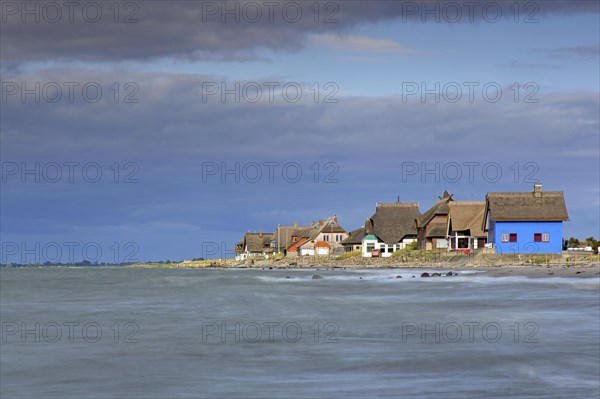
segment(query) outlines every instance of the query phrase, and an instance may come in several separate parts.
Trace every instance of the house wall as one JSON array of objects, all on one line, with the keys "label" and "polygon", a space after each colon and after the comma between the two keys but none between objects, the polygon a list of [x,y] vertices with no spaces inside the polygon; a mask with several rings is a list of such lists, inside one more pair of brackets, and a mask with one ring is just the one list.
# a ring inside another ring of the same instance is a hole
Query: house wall
[{"label": "house wall", "polygon": [[329,253],[329,248],[327,247],[317,247],[316,250],[316,254],[319,255],[328,255]]},{"label": "house wall", "polygon": [[[562,222],[497,222],[491,221],[488,233],[488,242],[493,243],[497,253],[502,254],[525,253],[523,254],[550,253],[554,253],[558,254],[562,253]],[[517,233],[517,242],[502,242],[502,233]],[[549,242],[534,242],[534,233],[549,233]]]},{"label": "house wall", "polygon": [[378,240],[369,240],[363,239],[362,244],[362,257],[372,257],[372,253],[369,251],[372,249],[379,249],[379,244]]},{"label": "house wall", "polygon": [[246,253],[238,253],[237,255],[236,253],[235,260],[238,261],[242,261],[248,258],[248,254]]},{"label": "house wall", "polygon": [[386,244],[386,243],[374,240],[363,240],[362,247],[362,257],[372,257],[372,253],[369,251],[371,244],[373,247],[373,249],[380,249],[380,257],[391,257],[392,253],[398,250],[406,248],[410,244],[417,241],[416,237],[411,238],[405,238],[399,243],[391,245]]},{"label": "house wall", "polygon": [[[337,242],[339,243],[345,239],[349,236],[347,233],[333,233],[327,232],[325,227],[325,230],[317,235],[315,239],[315,242],[321,241],[330,242]],[[325,236],[328,236],[328,240],[325,240]],[[336,240],[336,236],[338,236],[338,240]]]},{"label": "house wall", "polygon": [[432,248],[439,249],[444,249],[448,248],[448,240],[445,238],[434,238],[432,241]]},{"label": "house wall", "polygon": [[352,244],[350,245],[344,245],[344,248],[345,252],[351,252],[363,249],[361,244]]},{"label": "house wall", "polygon": [[300,256],[314,256],[315,254],[315,250],[312,248],[301,248],[300,251]]}]

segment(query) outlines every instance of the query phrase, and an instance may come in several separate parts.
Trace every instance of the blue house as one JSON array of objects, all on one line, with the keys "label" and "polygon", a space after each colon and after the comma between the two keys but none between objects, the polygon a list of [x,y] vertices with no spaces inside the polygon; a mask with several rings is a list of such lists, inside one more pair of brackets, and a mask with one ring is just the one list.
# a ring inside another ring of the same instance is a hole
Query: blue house
[{"label": "blue house", "polygon": [[525,254],[560,254],[562,250],[562,222],[569,220],[564,198],[563,192],[542,192],[542,184],[535,184],[533,192],[491,192],[486,195],[486,204],[484,216],[484,230],[487,234],[487,242],[492,244],[497,253],[508,254],[518,253]]}]

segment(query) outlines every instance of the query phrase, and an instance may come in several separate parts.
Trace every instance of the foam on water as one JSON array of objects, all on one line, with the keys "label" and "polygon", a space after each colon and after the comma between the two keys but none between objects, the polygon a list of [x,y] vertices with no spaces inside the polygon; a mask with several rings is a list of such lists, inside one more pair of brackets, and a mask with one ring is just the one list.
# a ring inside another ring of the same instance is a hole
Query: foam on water
[{"label": "foam on water", "polygon": [[[426,398],[537,397],[599,397],[600,316],[599,279],[499,277],[476,271],[460,271],[458,276],[420,278],[420,273],[442,271],[423,269],[327,270],[207,270],[195,269],[44,268],[0,270],[0,312],[3,325],[14,326],[68,322],[97,323],[104,333],[98,342],[87,342],[79,333],[71,343],[63,329],[63,337],[56,342],[22,340],[20,334],[10,335],[4,327],[0,360],[0,397],[127,398],[225,397],[229,398],[332,397],[369,398],[405,396]],[[123,343],[126,322],[136,325],[135,343]],[[278,323],[279,329],[290,326],[287,337],[278,330],[270,340],[265,323]],[[252,340],[256,325],[263,329],[259,340]],[[208,327],[226,332],[205,336]],[[452,339],[457,327],[463,333],[455,343]],[[119,323],[119,336],[115,343],[114,324]],[[291,339],[299,326],[302,333],[298,340]],[[475,326],[471,342],[468,326]],[[324,279],[311,279],[317,273]],[[503,333],[495,339],[497,328]]]}]

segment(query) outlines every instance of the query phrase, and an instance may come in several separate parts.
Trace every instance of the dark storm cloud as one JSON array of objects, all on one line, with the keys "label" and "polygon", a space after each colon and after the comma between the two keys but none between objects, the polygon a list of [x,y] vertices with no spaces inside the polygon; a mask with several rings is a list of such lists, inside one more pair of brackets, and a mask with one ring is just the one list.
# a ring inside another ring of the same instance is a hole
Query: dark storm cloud
[{"label": "dark storm cloud", "polygon": [[[208,1],[142,1],[120,2],[117,8],[114,2],[99,2],[79,1],[68,7],[62,2],[3,1],[1,11],[1,60],[6,69],[24,61],[72,59],[92,61],[146,60],[162,57],[208,60],[245,60],[258,58],[256,51],[262,49],[293,52],[307,45],[307,34],[346,32],[349,28],[358,24],[390,20],[398,20],[403,22],[452,23],[455,17],[454,11],[446,9],[448,2],[432,1],[407,2],[397,1],[322,1],[317,8],[314,2],[282,0],[274,2]],[[576,12],[591,13],[598,12],[598,1],[539,1],[523,3],[520,17],[531,16],[534,20],[550,13]],[[493,17],[497,6],[486,10],[485,5],[491,3],[500,7],[504,19],[513,18],[514,1],[474,1],[468,9],[462,2],[451,3],[460,5],[461,18],[457,22],[484,22]],[[426,9],[438,10],[428,16]]]},{"label": "dark storm cloud", "polygon": [[[123,71],[99,72],[48,69],[33,73],[4,75],[2,96],[3,116],[3,144],[12,149],[8,156],[43,155],[65,153],[105,152],[129,154],[182,154],[186,156],[204,156],[210,154],[227,154],[234,157],[247,156],[262,158],[276,154],[282,157],[294,156],[359,154],[373,140],[391,144],[379,147],[377,152],[409,154],[426,147],[430,156],[440,156],[450,150],[465,152],[465,144],[480,145],[489,153],[502,152],[496,145],[510,141],[520,142],[513,151],[527,153],[531,146],[545,146],[560,152],[564,142],[578,143],[578,139],[593,138],[598,128],[598,99],[596,94],[544,94],[543,89],[536,97],[537,103],[514,102],[512,92],[505,86],[500,102],[494,103],[476,94],[472,103],[465,94],[456,104],[445,101],[436,104],[431,96],[423,103],[418,95],[405,101],[401,96],[380,97],[344,97],[339,93],[331,98],[337,102],[327,103],[322,95],[315,103],[314,92],[308,89],[310,82],[277,82],[271,101],[263,82],[243,82],[223,81],[209,75],[137,73]],[[282,87],[287,84],[299,88],[302,96],[297,102],[284,95]],[[237,88],[238,95],[218,93],[208,95],[208,89]],[[257,85],[262,87],[260,96],[247,90]],[[40,95],[22,93],[23,87],[32,92],[39,86]],[[42,141],[44,145],[28,146],[33,140]],[[73,88],[71,101],[66,80]],[[57,88],[61,89],[61,97],[57,101]],[[102,91],[99,99],[96,88]]]},{"label": "dark storm cloud", "polygon": [[[10,176],[2,190],[2,230],[7,240],[32,239],[47,241],[64,240],[138,242],[148,257],[163,257],[164,243],[178,236],[181,248],[167,254],[186,254],[201,241],[224,240],[231,244],[245,229],[269,229],[281,222],[307,222],[322,215],[338,212],[350,229],[356,227],[368,216],[375,201],[393,201],[399,193],[404,200],[422,201],[423,206],[448,188],[460,199],[481,199],[487,191],[530,189],[529,184],[515,184],[509,167],[519,161],[523,180],[525,162],[534,162],[540,167],[535,177],[543,181],[544,187],[577,194],[568,198],[571,221],[583,232],[594,228],[598,194],[590,183],[598,180],[598,97],[596,93],[540,94],[538,104],[513,103],[510,96],[499,102],[422,103],[416,99],[404,103],[400,97],[338,97],[339,103],[315,103],[308,94],[295,104],[277,97],[271,104],[265,96],[257,103],[225,101],[216,96],[203,101],[203,83],[225,83],[231,88],[236,82],[220,82],[212,76],[176,74],[134,73],[121,70],[99,72],[60,69],[26,74],[6,73],[2,82],[27,82],[29,89],[37,82],[70,82],[97,83],[104,91],[98,103],[83,99],[79,89],[72,104],[65,93],[61,101],[50,103],[42,95],[38,104],[33,96],[10,95],[2,104],[2,162],[33,163],[96,162],[104,168],[105,179],[95,185],[84,181],[36,184],[19,182],[19,176]],[[296,162],[304,166],[307,179],[293,185],[278,177],[274,184],[222,181],[217,177],[204,184],[202,179],[202,162],[226,162],[231,168],[235,162]],[[445,162],[498,162],[504,168],[505,178],[496,185],[481,180],[481,174],[471,183],[464,179],[457,185],[424,183],[414,178],[407,183],[401,178],[402,162],[424,163],[430,168]],[[309,165],[333,161],[340,167],[336,184],[313,184]],[[139,167],[137,184],[113,184],[111,164],[133,162]],[[139,102],[123,103],[124,88],[125,83],[134,82],[139,89],[133,98]],[[114,102],[114,82],[120,83],[119,101]]]}]

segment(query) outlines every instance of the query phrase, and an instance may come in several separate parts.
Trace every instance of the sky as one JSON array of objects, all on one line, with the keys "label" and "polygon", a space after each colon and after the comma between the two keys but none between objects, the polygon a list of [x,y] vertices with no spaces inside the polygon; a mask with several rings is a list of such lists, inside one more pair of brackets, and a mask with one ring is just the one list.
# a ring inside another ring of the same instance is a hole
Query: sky
[{"label": "sky", "polygon": [[360,227],[374,212],[376,202],[417,202],[424,213],[446,190],[462,201],[483,201],[488,191],[530,191],[539,182],[545,191],[564,191],[570,220],[564,224],[564,237],[600,237],[600,14],[598,1],[286,1],[81,1],[77,3],[2,1],[0,7],[0,132],[1,182],[0,203],[1,263],[92,261],[117,262],[228,257],[246,231],[273,231],[278,224],[305,224],[334,215],[348,231]]}]

